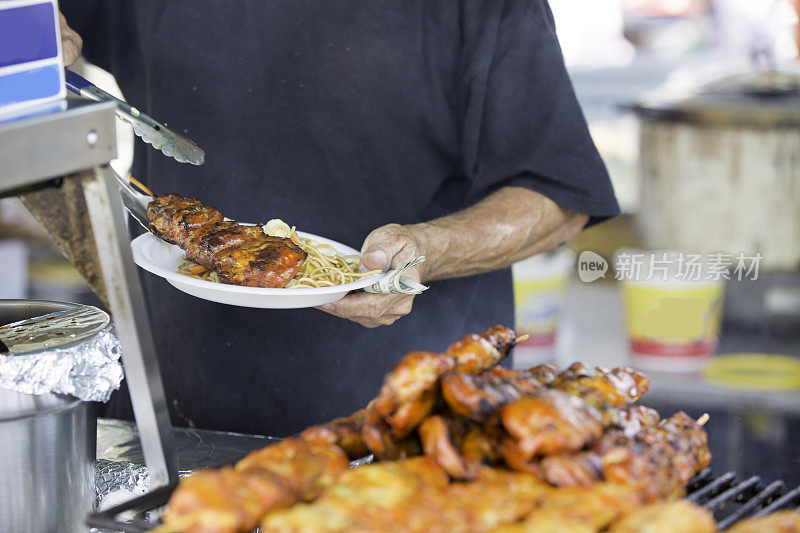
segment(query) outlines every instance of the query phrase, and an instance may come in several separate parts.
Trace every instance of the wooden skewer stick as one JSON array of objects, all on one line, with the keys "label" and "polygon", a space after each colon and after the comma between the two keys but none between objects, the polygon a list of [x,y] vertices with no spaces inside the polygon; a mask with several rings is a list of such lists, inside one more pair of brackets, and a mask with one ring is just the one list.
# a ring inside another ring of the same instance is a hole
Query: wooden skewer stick
[{"label": "wooden skewer stick", "polygon": [[130,176],[129,181],[142,191],[151,196],[155,196],[151,190],[134,177]]},{"label": "wooden skewer stick", "polygon": [[523,334],[515,339],[515,344],[519,344],[519,343],[523,342],[529,338],[530,338],[530,334]]},{"label": "wooden skewer stick", "polygon": [[707,423],[711,416],[707,413],[705,413],[699,417],[697,421],[698,425],[702,427],[703,426]]}]

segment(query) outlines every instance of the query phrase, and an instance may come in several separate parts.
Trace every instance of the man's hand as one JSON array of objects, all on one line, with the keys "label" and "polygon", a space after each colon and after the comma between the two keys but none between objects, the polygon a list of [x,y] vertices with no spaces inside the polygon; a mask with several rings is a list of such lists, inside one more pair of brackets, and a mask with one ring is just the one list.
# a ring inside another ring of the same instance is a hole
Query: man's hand
[{"label": "man's hand", "polygon": [[[411,312],[414,295],[353,293],[336,302],[319,307],[319,309],[334,315],[351,320],[369,328],[392,324],[397,320]],[[362,247],[362,257],[365,268],[386,270],[397,268],[415,256],[424,255],[421,249],[420,235],[413,226],[404,226],[397,224],[389,224],[375,230],[368,235]],[[425,264],[407,270],[404,275],[416,281],[422,281],[422,273],[419,269]]]},{"label": "man's hand", "polygon": [[[432,221],[409,225],[390,224],[374,230],[365,241],[362,251],[364,265],[370,269],[397,268],[412,257],[424,255],[427,261],[405,273],[410,278],[422,282],[480,274],[509,266],[515,262],[535,254],[556,248],[562,243],[577,235],[588,221],[588,217],[561,207],[540,193],[522,187],[508,186],[498,190],[471,207]],[[414,296],[358,293],[349,295],[337,302],[320,307],[323,311],[352,320],[367,327],[374,327],[391,324],[411,311]]]},{"label": "man's hand", "polygon": [[74,63],[80,57],[83,43],[82,39],[73,29],[69,27],[63,14],[59,13],[60,17],[60,22],[62,46],[63,57],[65,66],[68,66]]}]

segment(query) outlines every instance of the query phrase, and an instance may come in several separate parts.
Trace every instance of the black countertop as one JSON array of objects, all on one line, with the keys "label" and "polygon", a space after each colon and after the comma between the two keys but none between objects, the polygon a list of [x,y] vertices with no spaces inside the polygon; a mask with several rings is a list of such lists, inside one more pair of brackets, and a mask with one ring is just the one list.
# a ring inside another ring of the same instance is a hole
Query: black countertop
[{"label": "black countertop", "polygon": [[[189,428],[174,428],[174,432],[179,472],[186,472],[200,468],[215,467],[236,461],[251,451],[261,448],[279,440],[271,437],[247,435],[235,433]],[[132,422],[100,418],[98,422],[97,441],[97,459],[118,462],[126,462],[138,465],[145,465],[136,427]]]}]

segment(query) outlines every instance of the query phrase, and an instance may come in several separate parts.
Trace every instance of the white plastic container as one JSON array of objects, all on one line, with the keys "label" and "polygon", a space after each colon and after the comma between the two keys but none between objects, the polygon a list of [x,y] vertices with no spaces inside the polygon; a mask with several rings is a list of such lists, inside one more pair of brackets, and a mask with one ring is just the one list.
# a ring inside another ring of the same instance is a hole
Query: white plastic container
[{"label": "white plastic container", "polygon": [[524,368],[547,362],[555,362],[555,348],[557,335],[566,300],[568,283],[575,263],[575,253],[566,247],[556,251],[540,254],[514,264],[512,268],[514,283],[516,328],[519,334],[529,334],[529,338],[517,345],[514,351],[514,366]]}]

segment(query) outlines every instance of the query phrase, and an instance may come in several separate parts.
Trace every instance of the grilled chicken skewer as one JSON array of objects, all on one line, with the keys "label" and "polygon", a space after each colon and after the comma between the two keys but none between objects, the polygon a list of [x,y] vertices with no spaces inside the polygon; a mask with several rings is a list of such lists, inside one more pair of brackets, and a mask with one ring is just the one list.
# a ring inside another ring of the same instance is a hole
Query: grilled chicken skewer
[{"label": "grilled chicken skewer", "polygon": [[[534,396],[544,388],[556,389],[580,398],[601,411],[608,407],[623,406],[635,401],[649,389],[649,380],[641,374],[631,369],[623,367],[614,369],[593,368],[577,363],[559,374],[553,365],[542,365],[526,370],[514,371],[498,367],[477,376],[453,371],[442,378],[442,396],[454,412],[480,422],[487,420],[503,407],[527,396]],[[610,416],[614,417],[613,408]]]},{"label": "grilled chicken skewer", "polygon": [[623,516],[642,506],[642,500],[633,488],[611,483],[602,483],[590,489],[575,487],[554,490],[544,496],[537,507],[520,523],[494,529],[493,533],[597,533]]},{"label": "grilled chicken skewer", "polygon": [[164,526],[158,530],[162,533],[177,531],[188,533],[231,533],[251,531],[265,514],[272,510],[290,506],[297,501],[310,501],[348,469],[349,463],[344,453],[338,446],[323,442],[308,442],[298,439],[287,439],[251,453],[234,466],[216,470],[202,470],[182,480],[170,499],[167,510],[163,516]]},{"label": "grilled chicken skewer", "polygon": [[350,460],[361,458],[370,453],[362,437],[362,431],[369,412],[367,408],[360,410],[348,417],[338,418],[326,423],[310,427],[300,433],[299,439],[309,442],[325,442],[336,445],[344,451]]},{"label": "grilled chicken skewer", "polygon": [[[503,407],[500,414],[503,425],[515,442],[504,442],[504,447],[515,446],[522,460],[528,461],[537,455],[579,450],[600,436],[607,427],[623,427],[636,421],[635,412],[619,410],[639,398],[649,388],[649,380],[639,373],[627,368],[608,370],[600,368],[592,369],[583,365],[576,364],[559,374],[548,388],[534,393]],[[634,424],[633,432],[639,428]]]},{"label": "grilled chicken skewer", "polygon": [[636,488],[648,502],[677,495],[692,476],[707,466],[710,461],[706,434],[697,422],[681,411],[656,425],[643,427],[635,436],[629,437],[621,430],[607,431],[588,451],[548,456],[543,459],[539,465],[544,479],[555,486],[578,486],[589,487],[604,480],[611,481]]},{"label": "grilled chicken skewer", "polygon": [[193,198],[183,198],[175,194],[169,194],[154,199],[147,207],[147,217],[154,232],[167,241],[177,245],[186,251],[186,258],[217,273],[221,282],[238,285],[279,288],[283,287],[292,279],[307,257],[307,253],[289,239],[267,236],[260,226],[248,226],[225,220],[220,212]]},{"label": "grilled chicken skewer", "polygon": [[299,533],[401,532],[442,533],[489,531],[501,524],[517,520],[533,510],[542,497],[553,489],[532,476],[484,466],[480,471],[475,482],[467,484],[452,484],[438,466],[428,457],[416,457],[407,460],[375,463],[357,468],[341,476],[338,482],[324,491],[316,502],[269,514],[262,523],[262,532]]},{"label": "grilled chicken skewer", "polygon": [[[386,377],[378,397],[374,401],[372,406],[382,417],[390,427],[394,438],[401,439],[409,435],[420,422],[430,413],[437,398],[440,378],[452,370],[476,374],[493,367],[506,357],[516,341],[517,335],[513,330],[500,326],[496,326],[479,335],[471,334],[452,344],[444,353],[424,352],[412,352],[402,359]],[[379,449],[372,452],[380,453]]]},{"label": "grilled chicken skewer", "polygon": [[[643,407],[627,405],[646,390],[647,380],[637,372],[623,368],[611,370],[595,369],[574,365],[560,374],[552,365],[543,365],[529,370],[515,371],[497,367],[479,375],[451,372],[442,378],[442,394],[449,407],[458,415],[465,415],[470,420],[483,422],[481,429],[476,427],[469,433],[452,417],[430,417],[418,428],[425,453],[433,456],[453,479],[471,479],[480,462],[502,452],[508,465],[520,471],[540,473],[538,466],[529,464],[534,452],[551,453],[565,449],[576,450],[598,437],[606,427],[619,428],[629,435],[636,433],[643,425],[655,425],[659,417],[653,410]],[[513,438],[495,424],[497,411],[509,401],[519,400],[501,411],[508,430],[518,438]],[[557,386],[566,388],[570,393],[552,389]],[[468,433],[471,442],[461,442]],[[488,430],[495,438],[485,438]]]},{"label": "grilled chicken skewer", "polygon": [[[686,481],[710,462],[705,433],[699,424],[681,412],[660,423],[654,410],[630,404],[647,390],[648,380],[630,369],[605,370],[575,365],[560,373],[550,365],[519,372],[495,367],[517,340],[513,331],[497,326],[480,335],[470,335],[452,345],[445,353],[411,352],[387,376],[379,396],[366,407],[350,416],[309,428],[297,436],[253,453],[231,468],[201,472],[183,480],[170,501],[163,531],[222,532],[250,531],[268,513],[263,525],[269,530],[292,530],[338,531],[343,523],[371,531],[407,530],[412,531],[482,531],[514,521],[534,510],[527,519],[507,531],[599,531],[641,505],[678,495]],[[422,452],[431,457],[416,457],[348,473],[348,460],[372,451],[379,459],[409,458]],[[362,501],[375,506],[375,512],[348,511],[346,502]],[[285,513],[270,513],[298,502],[317,500],[313,505],[298,505]],[[503,461],[518,473],[490,468],[483,463],[498,464]],[[476,504],[484,495],[491,504],[482,515]],[[449,478],[476,480],[448,485]],[[662,516],[655,510],[646,516]]]},{"label": "grilled chicken skewer", "polygon": [[543,365],[529,370],[514,371],[497,367],[478,375],[459,372],[450,372],[442,378],[442,396],[452,410],[456,413],[478,422],[486,421],[496,413],[500,408],[525,396],[535,394],[556,379],[556,371],[552,365]]}]

